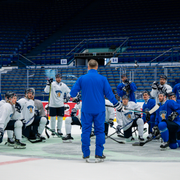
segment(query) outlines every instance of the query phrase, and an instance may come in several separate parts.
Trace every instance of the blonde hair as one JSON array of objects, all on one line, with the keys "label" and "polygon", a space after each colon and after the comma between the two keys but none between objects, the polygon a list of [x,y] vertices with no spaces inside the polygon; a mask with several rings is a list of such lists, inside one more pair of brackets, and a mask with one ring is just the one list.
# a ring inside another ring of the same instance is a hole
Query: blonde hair
[{"label": "blonde hair", "polygon": [[94,68],[98,66],[98,62],[96,60],[92,59],[88,62],[88,66],[91,68]]}]

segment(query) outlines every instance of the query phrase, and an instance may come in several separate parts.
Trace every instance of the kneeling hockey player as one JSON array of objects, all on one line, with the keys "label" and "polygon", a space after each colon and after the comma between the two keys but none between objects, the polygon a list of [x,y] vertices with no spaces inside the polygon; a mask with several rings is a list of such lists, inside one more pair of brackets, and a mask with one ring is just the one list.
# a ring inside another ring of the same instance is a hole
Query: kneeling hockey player
[{"label": "kneeling hockey player", "polygon": [[[161,106],[160,107],[158,113],[157,113],[159,125],[158,123],[158,129],[156,125],[155,128],[154,126],[155,130],[159,130],[161,134],[161,136],[164,142],[160,145],[160,147],[163,151],[164,150],[168,147],[172,148],[170,149],[175,149],[180,146],[180,140],[177,140],[177,132],[180,131],[180,116],[179,118],[180,112],[180,105],[176,102],[173,100],[165,100],[164,104]],[[163,94],[159,94],[159,96],[166,96]]]},{"label": "kneeling hockey player", "polygon": [[18,120],[13,120],[11,119],[16,111],[17,110],[19,111],[20,109],[15,106],[17,98],[15,93],[11,92],[8,92],[6,98],[7,98],[6,103],[3,104],[0,109],[0,144],[3,140],[3,137],[5,129],[6,130],[10,130],[14,131],[15,139],[14,148],[17,149],[22,149],[26,148],[26,144],[22,143],[21,142],[22,132],[22,128],[23,124],[22,121]]},{"label": "kneeling hockey player", "polygon": [[127,109],[132,109],[134,110],[141,111],[140,106],[134,102],[130,101],[129,100],[128,96],[124,95],[122,98],[122,103],[125,108],[122,110],[121,115],[122,124],[118,122],[117,121],[118,125],[117,128],[117,132],[119,132],[123,125],[123,128],[126,124],[127,126],[123,129],[124,131],[124,137],[127,138],[127,141],[135,140],[134,139],[132,136],[132,127],[136,127],[138,128],[138,132],[139,136],[138,138],[140,141],[144,141],[143,135],[144,123],[142,117],[141,119],[141,114],[138,112],[134,112]]}]

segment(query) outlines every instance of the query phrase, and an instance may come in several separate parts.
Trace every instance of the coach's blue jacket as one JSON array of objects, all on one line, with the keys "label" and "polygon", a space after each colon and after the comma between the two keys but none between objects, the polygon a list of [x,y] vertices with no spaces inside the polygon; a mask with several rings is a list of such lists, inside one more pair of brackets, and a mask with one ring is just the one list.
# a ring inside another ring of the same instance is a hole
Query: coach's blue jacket
[{"label": "coach's blue jacket", "polygon": [[89,72],[85,75],[82,75],[76,82],[73,86],[70,93],[71,96],[74,97],[78,94],[77,93],[81,91],[82,93],[82,112],[88,113],[92,113],[94,114],[99,113],[105,111],[105,100],[104,96],[108,98],[114,105],[118,102],[115,97],[109,84],[107,78],[99,74],[98,74],[97,70],[92,69],[88,71]]}]

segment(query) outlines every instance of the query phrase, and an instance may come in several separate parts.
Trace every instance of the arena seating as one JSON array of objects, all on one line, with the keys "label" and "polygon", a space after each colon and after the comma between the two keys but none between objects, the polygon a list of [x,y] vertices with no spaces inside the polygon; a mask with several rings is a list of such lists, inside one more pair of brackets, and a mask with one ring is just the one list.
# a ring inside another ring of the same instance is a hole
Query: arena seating
[{"label": "arena seating", "polygon": [[[137,86],[137,90],[136,94],[145,90],[151,90],[151,85],[154,80],[156,75],[158,81],[160,75],[164,74],[164,69],[160,66],[159,65],[155,71],[155,67],[148,66],[146,67],[140,67],[136,68],[132,67],[127,67],[123,68],[126,69],[126,73],[130,78],[130,73],[133,74],[134,78],[132,78]],[[6,90],[10,90],[14,91],[22,96],[24,95],[25,90],[27,86],[27,69],[14,69],[6,74],[2,74],[2,94],[5,94]],[[29,79],[28,83],[29,87],[34,87],[36,90],[36,95],[43,100],[47,100],[48,95],[44,93],[44,89],[46,84],[47,78],[45,74],[45,69],[43,68],[41,69],[29,69]],[[78,66],[80,67],[63,68],[59,68],[58,67],[57,72],[61,73],[63,78],[62,81],[67,84],[70,89],[73,86],[77,79],[79,77],[82,75],[87,73],[87,67],[83,66],[84,67]],[[112,88],[113,89],[114,89],[117,93],[116,88],[120,81],[120,70],[115,68],[116,67],[105,67],[103,66],[99,67],[98,72],[103,75],[106,76]],[[170,67],[172,68],[167,68],[168,84],[174,86],[179,80],[180,67]]]}]

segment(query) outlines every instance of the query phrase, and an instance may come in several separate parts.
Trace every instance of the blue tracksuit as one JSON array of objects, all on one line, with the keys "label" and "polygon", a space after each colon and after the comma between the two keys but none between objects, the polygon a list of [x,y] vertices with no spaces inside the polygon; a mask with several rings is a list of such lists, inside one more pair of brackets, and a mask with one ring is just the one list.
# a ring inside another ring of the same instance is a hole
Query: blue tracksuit
[{"label": "blue tracksuit", "polygon": [[180,104],[180,83],[179,83],[175,85],[172,91],[173,92],[176,94],[177,99],[177,103]]},{"label": "blue tracksuit", "polygon": [[92,125],[93,121],[94,123],[94,127],[96,138],[96,150],[95,154],[101,156],[102,156],[104,148],[103,145],[105,142],[104,126],[105,118],[105,101],[104,96],[108,98],[114,105],[118,102],[115,97],[109,84],[107,78],[99,74],[98,74],[97,70],[92,69],[90,70],[89,70],[87,74],[80,77],[76,82],[72,88],[70,94],[73,98],[74,97],[78,94],[77,93],[81,91],[82,95],[82,108],[81,113],[82,133],[81,137],[82,145],[82,149],[84,157],[86,157],[90,155],[90,149],[89,151],[90,141],[90,137]]},{"label": "blue tracksuit", "polygon": [[[159,129],[161,133],[161,136],[164,141],[165,142],[169,141],[170,142],[169,146],[171,149],[175,149],[180,146],[180,142],[179,140],[177,141],[176,139],[177,133],[180,129],[180,106],[176,101],[172,100],[167,100],[159,109],[157,113],[156,114],[158,117],[159,124],[158,125]],[[173,112],[177,112],[179,114],[178,117],[175,118],[174,121],[168,121],[168,116]],[[166,119],[166,121],[161,121],[164,119]]]},{"label": "blue tracksuit", "polygon": [[[134,85],[136,84],[132,82],[131,84],[130,82],[130,91],[128,97],[129,95],[129,100],[135,102],[136,104],[135,94],[134,93],[137,89],[136,85]],[[117,86],[117,92],[120,97],[124,97],[122,96],[127,95],[125,91],[121,90],[123,89],[123,87],[127,84],[121,83]]]},{"label": "blue tracksuit", "polygon": [[[147,111],[151,110],[156,104],[156,103],[155,99],[149,99],[148,101],[143,104],[142,110],[146,112]],[[147,132],[152,133],[152,128],[154,127],[155,123],[155,119],[156,113],[153,113],[150,118],[150,121],[148,123],[149,127],[149,131]],[[145,123],[146,121],[146,116],[147,115],[143,114],[143,119]]]}]

